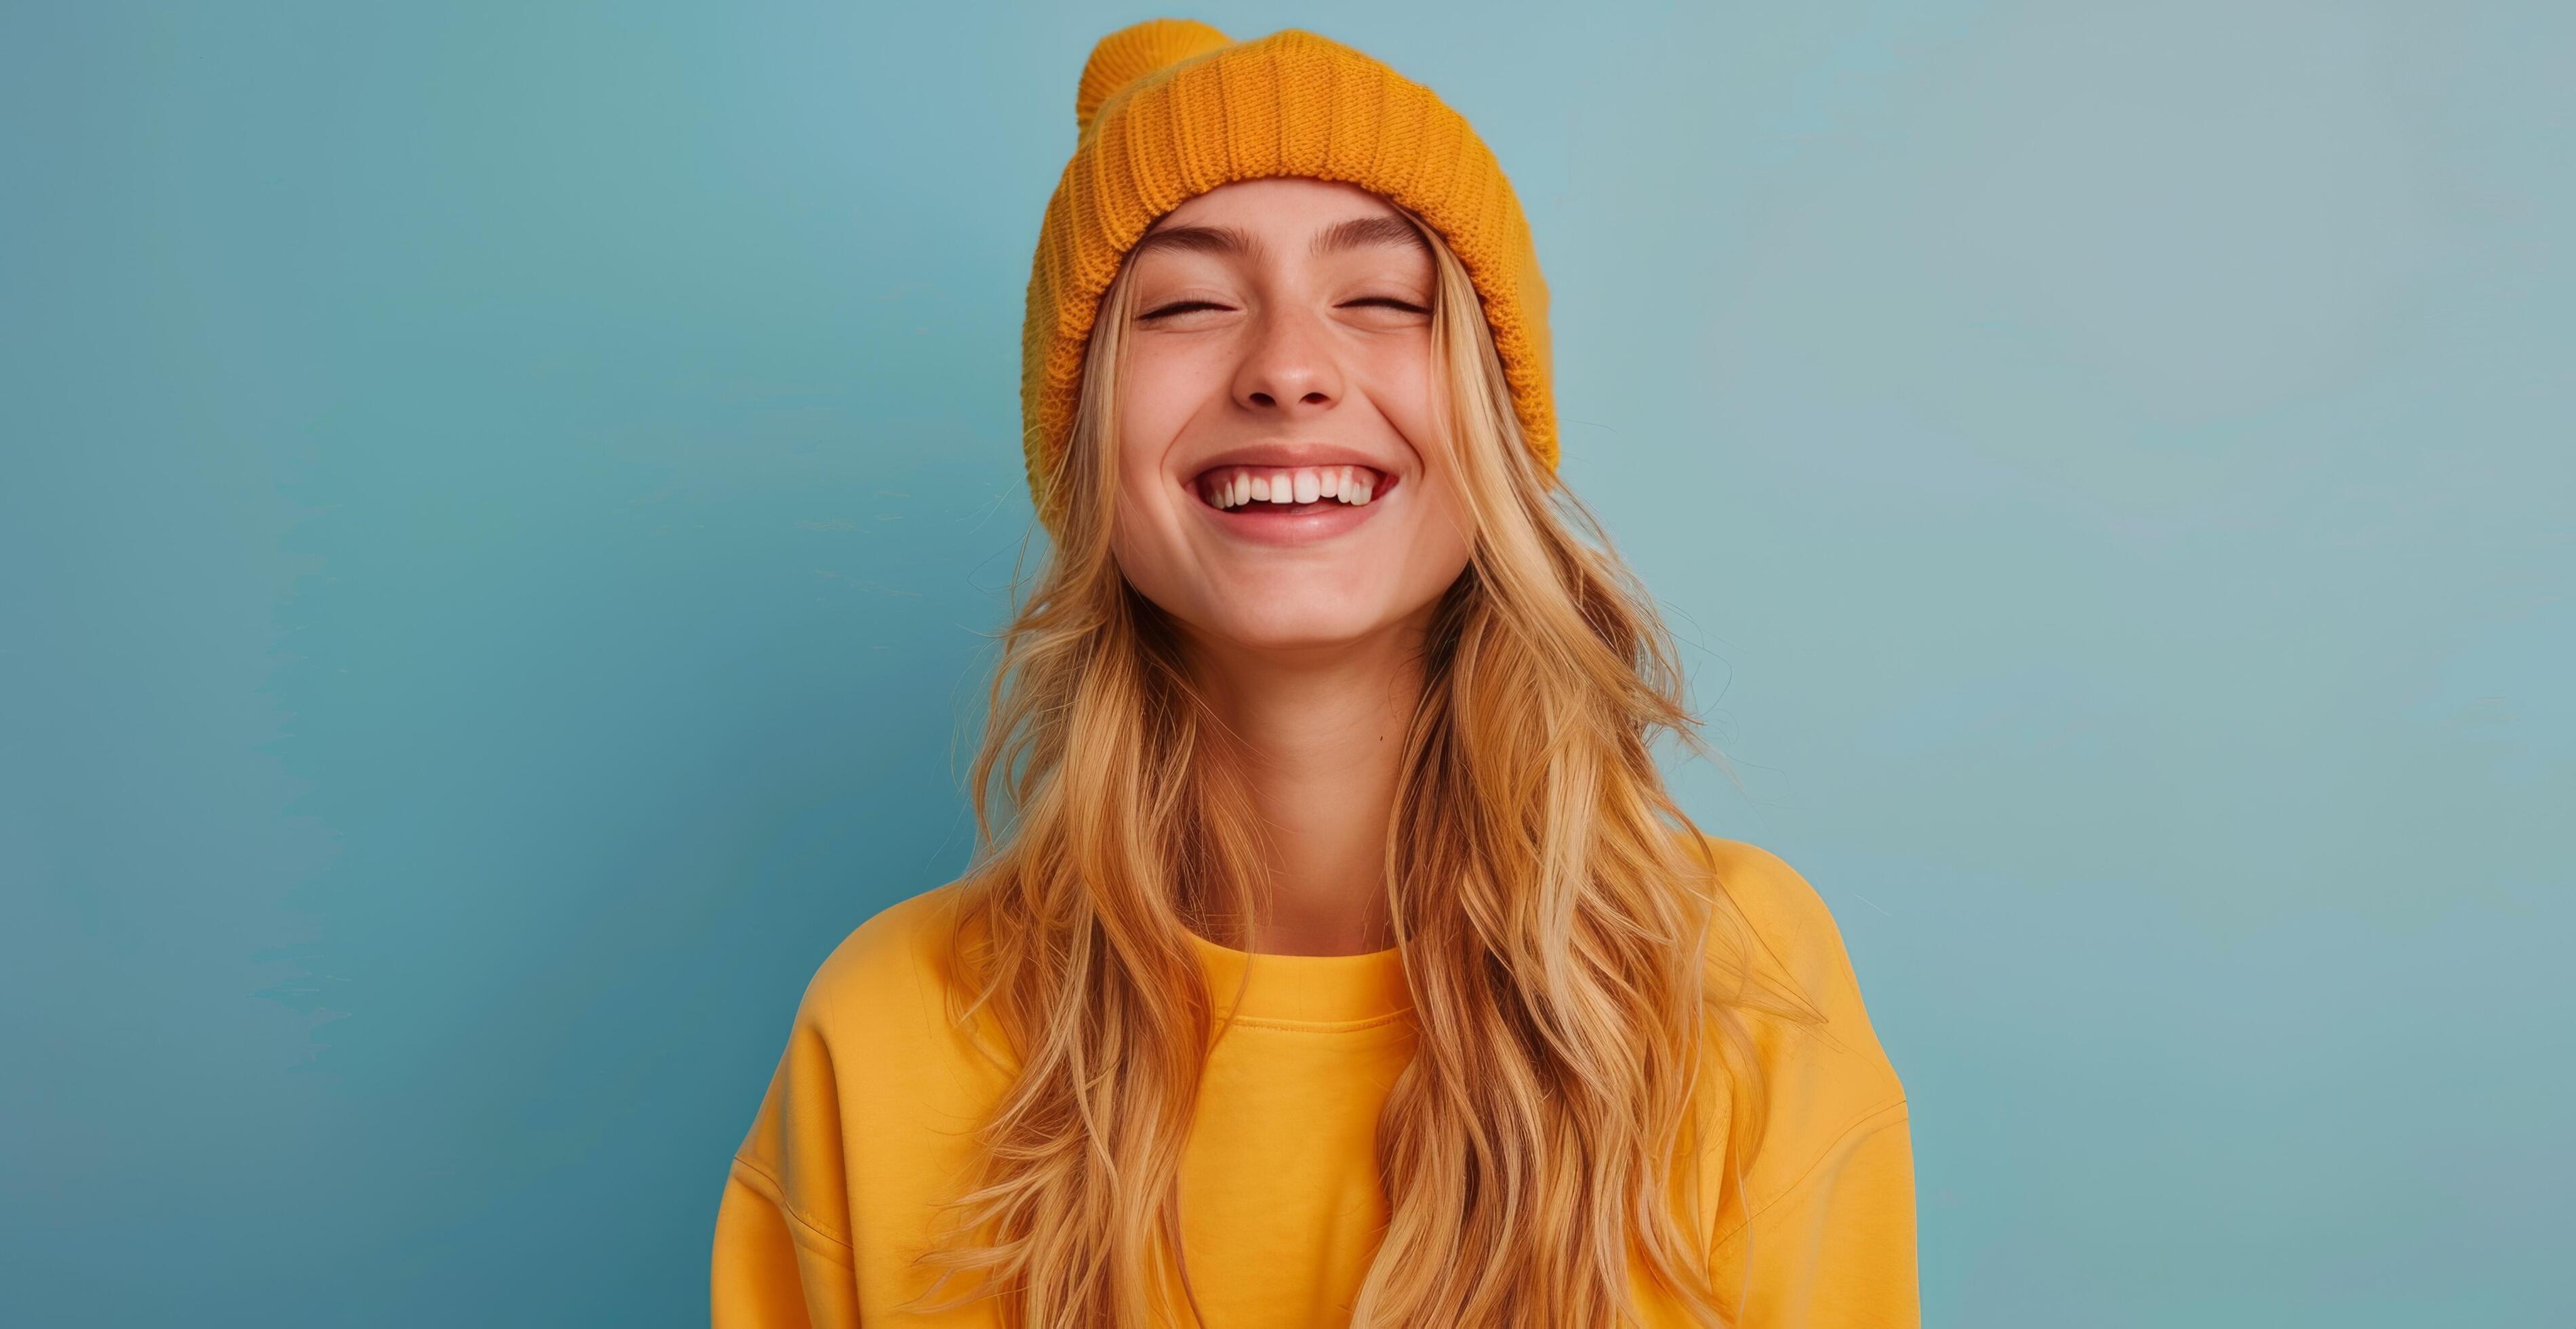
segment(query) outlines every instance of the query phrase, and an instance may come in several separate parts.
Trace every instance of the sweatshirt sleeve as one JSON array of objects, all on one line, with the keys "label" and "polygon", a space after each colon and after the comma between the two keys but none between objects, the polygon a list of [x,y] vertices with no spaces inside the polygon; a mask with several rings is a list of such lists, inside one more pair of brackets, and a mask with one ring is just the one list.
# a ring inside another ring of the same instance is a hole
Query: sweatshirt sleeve
[{"label": "sweatshirt sleeve", "polygon": [[1798,871],[1770,851],[1729,840],[1719,845],[1730,888],[1762,946],[1759,969],[1795,988],[1822,1021],[1754,1018],[1750,1035],[1760,1055],[1769,1127],[1718,1227],[1711,1266],[1723,1304],[1741,1306],[1740,1329],[1920,1329],[1914,1162],[1907,1091],[1878,1038],[1838,925],[1824,900]]},{"label": "sweatshirt sleeve", "polygon": [[1901,1099],[1854,1123],[1807,1175],[1718,1244],[1715,1263],[1722,1293],[1730,1300],[1742,1296],[1741,1329],[1913,1329],[1920,1325],[1913,1164],[1907,1106]]},{"label": "sweatshirt sleeve", "polygon": [[716,1218],[711,1271],[712,1329],[857,1329],[861,1321],[848,1222],[838,1090],[830,1050],[813,1017],[814,997],[810,991],[750,1132],[731,1161]]}]

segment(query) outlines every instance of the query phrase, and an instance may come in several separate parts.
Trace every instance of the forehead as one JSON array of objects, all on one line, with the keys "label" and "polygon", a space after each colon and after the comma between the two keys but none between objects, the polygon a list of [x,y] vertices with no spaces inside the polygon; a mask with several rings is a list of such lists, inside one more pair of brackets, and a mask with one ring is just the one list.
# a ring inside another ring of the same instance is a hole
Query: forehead
[{"label": "forehead", "polygon": [[1158,222],[1157,226],[1215,219],[1238,221],[1257,216],[1339,217],[1353,215],[1397,215],[1396,211],[1382,196],[1354,184],[1301,177],[1271,177],[1231,182],[1187,199]]}]

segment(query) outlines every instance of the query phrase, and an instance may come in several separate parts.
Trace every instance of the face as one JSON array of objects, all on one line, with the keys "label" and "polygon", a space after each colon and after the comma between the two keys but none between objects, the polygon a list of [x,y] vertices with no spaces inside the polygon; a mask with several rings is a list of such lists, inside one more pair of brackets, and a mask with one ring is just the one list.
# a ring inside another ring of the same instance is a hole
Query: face
[{"label": "face", "polygon": [[1430,251],[1401,215],[1377,195],[1347,184],[1281,177],[1237,182],[1192,198],[1156,223],[1130,253],[1135,315],[1127,330],[1128,370],[1119,404],[1118,495],[1112,548],[1129,582],[1197,637],[1257,651],[1351,643],[1422,622],[1467,564],[1472,546],[1453,470],[1440,447],[1432,334],[1435,270]]}]

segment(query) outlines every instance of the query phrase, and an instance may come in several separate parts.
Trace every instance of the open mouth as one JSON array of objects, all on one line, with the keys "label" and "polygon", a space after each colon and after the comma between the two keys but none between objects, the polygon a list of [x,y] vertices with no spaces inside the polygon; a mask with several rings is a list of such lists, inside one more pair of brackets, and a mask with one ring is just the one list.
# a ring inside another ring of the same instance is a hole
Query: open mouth
[{"label": "open mouth", "polygon": [[1361,465],[1274,467],[1229,465],[1210,468],[1190,482],[1201,501],[1214,509],[1248,515],[1299,515],[1365,506],[1388,493],[1397,483],[1397,476]]}]

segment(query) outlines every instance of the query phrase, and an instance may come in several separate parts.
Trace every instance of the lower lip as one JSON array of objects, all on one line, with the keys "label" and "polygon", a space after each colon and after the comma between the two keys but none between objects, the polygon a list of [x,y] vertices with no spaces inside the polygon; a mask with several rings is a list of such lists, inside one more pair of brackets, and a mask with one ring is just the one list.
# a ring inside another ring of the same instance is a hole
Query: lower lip
[{"label": "lower lip", "polygon": [[1327,502],[1301,510],[1257,500],[1233,508],[1217,509],[1198,496],[1194,484],[1189,486],[1189,501],[1226,534],[1253,542],[1278,545],[1299,545],[1327,539],[1351,530],[1377,512],[1396,487],[1393,475],[1385,478],[1367,505]]}]

